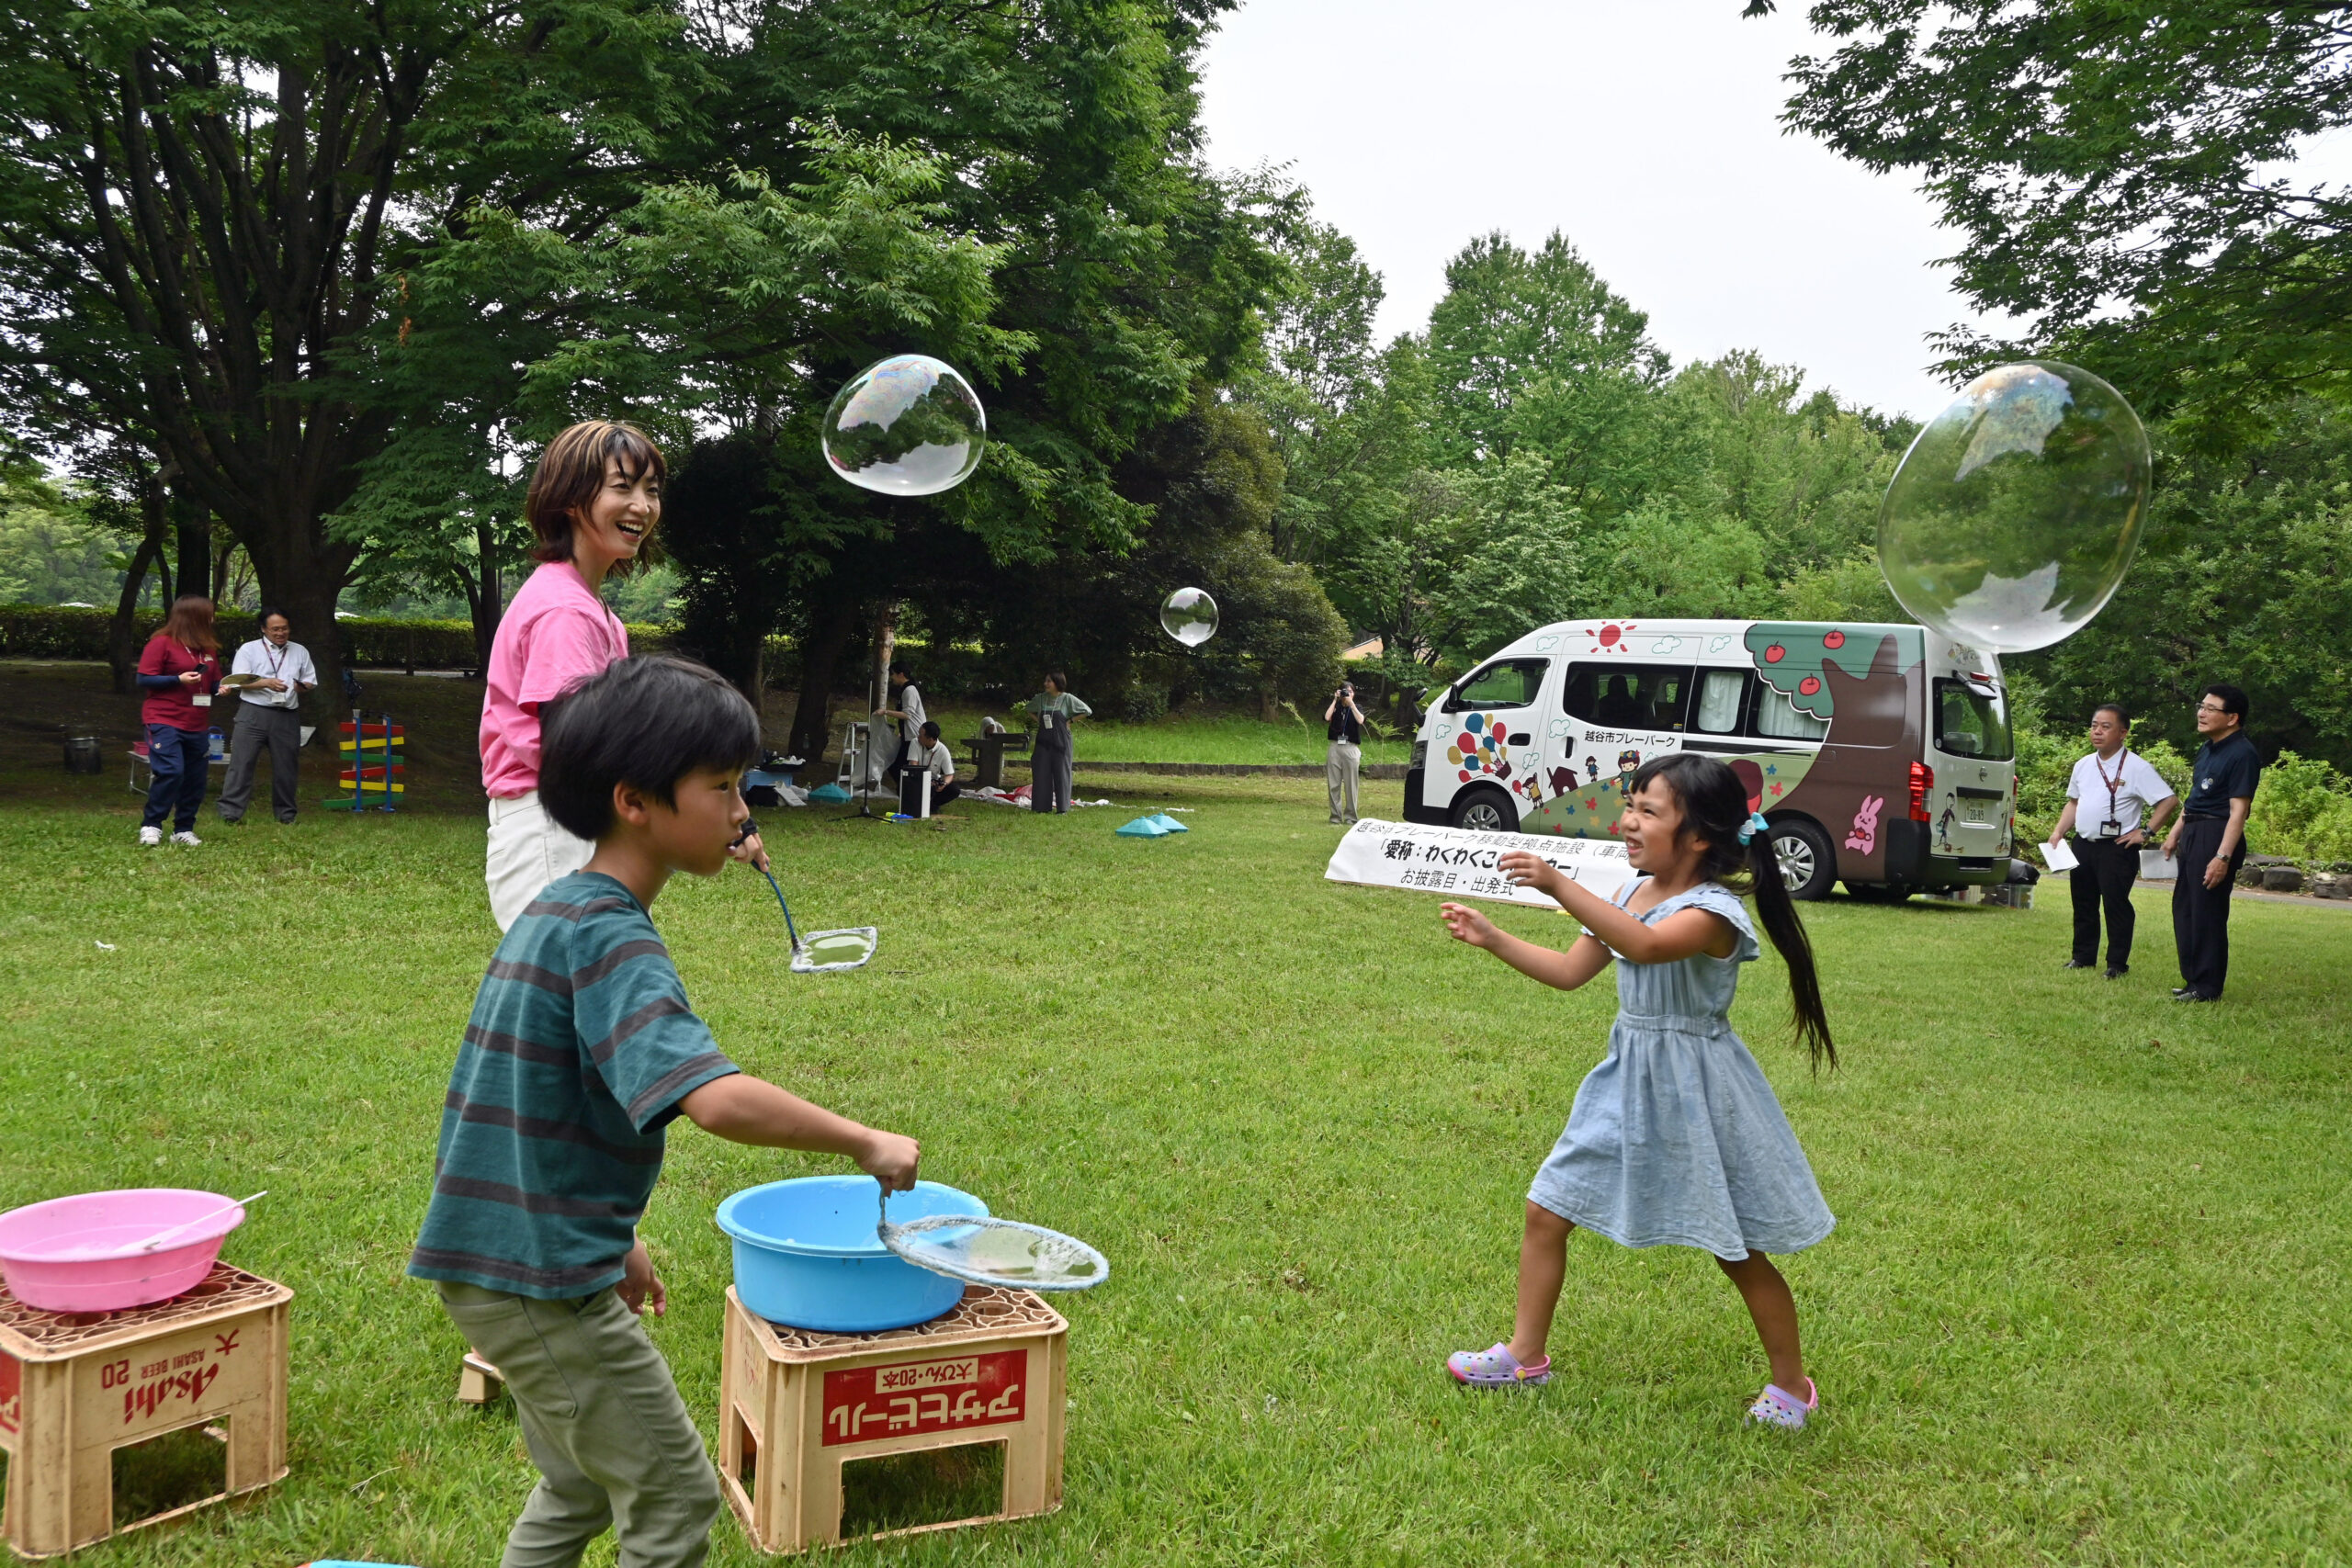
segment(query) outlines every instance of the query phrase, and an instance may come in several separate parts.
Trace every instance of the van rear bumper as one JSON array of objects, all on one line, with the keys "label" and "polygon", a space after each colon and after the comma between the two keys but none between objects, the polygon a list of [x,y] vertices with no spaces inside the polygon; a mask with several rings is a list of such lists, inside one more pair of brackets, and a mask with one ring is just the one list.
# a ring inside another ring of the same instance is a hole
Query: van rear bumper
[{"label": "van rear bumper", "polygon": [[1425,767],[1409,768],[1406,776],[1404,790],[1403,819],[1408,822],[1437,826],[1447,826],[1448,818],[1445,810],[1422,804],[1424,794]]},{"label": "van rear bumper", "polygon": [[1961,857],[1933,854],[1929,824],[1905,818],[1883,824],[1886,845],[1884,875],[1888,882],[1931,886],[1993,885],[2008,881],[2008,857]]}]

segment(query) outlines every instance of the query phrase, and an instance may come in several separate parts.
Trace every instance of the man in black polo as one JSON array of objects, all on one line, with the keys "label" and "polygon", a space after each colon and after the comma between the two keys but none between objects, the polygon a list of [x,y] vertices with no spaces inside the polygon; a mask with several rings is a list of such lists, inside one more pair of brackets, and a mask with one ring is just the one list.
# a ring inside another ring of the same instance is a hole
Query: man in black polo
[{"label": "man in black polo", "polygon": [[2165,840],[2164,852],[2177,864],[2173,909],[2177,950],[2184,985],[2172,993],[2177,1001],[2217,1001],[2222,994],[2228,964],[2228,919],[2233,882],[2245,855],[2245,826],[2263,766],[2254,745],[2242,732],[2248,711],[2247,695],[2233,684],[2217,683],[2204,687],[2196,714],[2197,728],[2205,739],[2198,753],[2181,817]]}]

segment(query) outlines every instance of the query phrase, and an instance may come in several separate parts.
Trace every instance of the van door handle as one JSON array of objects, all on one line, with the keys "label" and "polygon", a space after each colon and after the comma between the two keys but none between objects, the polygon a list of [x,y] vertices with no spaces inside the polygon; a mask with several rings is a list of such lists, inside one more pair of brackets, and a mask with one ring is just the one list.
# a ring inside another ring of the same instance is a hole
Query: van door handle
[{"label": "van door handle", "polygon": [[1531,743],[1531,734],[1527,732],[1516,732],[1509,735],[1508,743],[1514,745],[1525,745]]}]

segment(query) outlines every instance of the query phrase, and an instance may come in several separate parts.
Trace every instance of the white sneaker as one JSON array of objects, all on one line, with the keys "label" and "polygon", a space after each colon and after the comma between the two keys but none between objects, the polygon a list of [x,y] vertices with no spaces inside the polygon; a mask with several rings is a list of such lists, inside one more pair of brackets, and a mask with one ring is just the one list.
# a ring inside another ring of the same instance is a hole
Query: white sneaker
[{"label": "white sneaker", "polygon": [[139,830],[139,841],[142,846],[151,847],[159,846],[163,841],[163,832],[160,827],[143,826]]},{"label": "white sneaker", "polygon": [[174,833],[171,838],[171,842],[175,845],[181,845],[190,847],[199,847],[203,841],[191,830],[181,830]]}]

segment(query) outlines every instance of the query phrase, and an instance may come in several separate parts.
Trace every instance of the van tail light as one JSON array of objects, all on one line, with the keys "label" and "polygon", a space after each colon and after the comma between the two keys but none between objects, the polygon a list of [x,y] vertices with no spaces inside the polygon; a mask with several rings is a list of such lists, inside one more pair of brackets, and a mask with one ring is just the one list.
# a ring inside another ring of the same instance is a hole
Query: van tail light
[{"label": "van tail light", "polygon": [[1932,768],[1922,762],[1914,761],[1909,764],[1909,818],[1922,823],[1930,820],[1928,806],[1928,796],[1934,786],[1934,773]]}]

